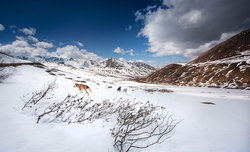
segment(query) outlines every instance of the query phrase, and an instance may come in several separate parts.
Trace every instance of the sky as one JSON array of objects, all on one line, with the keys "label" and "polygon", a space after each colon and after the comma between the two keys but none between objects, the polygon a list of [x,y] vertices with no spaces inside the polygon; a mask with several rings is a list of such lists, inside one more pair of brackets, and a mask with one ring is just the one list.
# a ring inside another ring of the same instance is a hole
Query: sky
[{"label": "sky", "polygon": [[0,50],[15,55],[33,56],[38,55],[93,59],[119,58],[128,61],[143,61],[152,65],[161,66],[172,63],[188,62],[206,51],[217,44],[229,38],[235,34],[250,27],[250,0],[191,0],[187,1],[183,0],[81,0],[73,0],[69,1],[63,0],[57,1],[45,0],[41,1],[15,0],[5,0],[0,2]]}]

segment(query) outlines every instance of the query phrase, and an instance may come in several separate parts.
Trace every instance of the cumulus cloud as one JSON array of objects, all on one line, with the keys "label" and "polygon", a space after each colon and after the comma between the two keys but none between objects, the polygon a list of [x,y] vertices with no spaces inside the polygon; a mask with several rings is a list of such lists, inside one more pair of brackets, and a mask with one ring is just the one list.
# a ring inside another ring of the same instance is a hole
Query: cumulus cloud
[{"label": "cumulus cloud", "polygon": [[82,43],[78,41],[77,40],[76,44],[81,47],[85,46],[82,44],[84,43]]},{"label": "cumulus cloud", "polygon": [[188,57],[194,57],[202,53],[232,35],[232,33],[236,33],[244,29],[249,28],[250,24],[250,10],[248,6],[250,6],[250,1],[246,0],[209,0],[211,1],[203,0],[192,0],[188,1],[182,0],[163,0],[161,6],[154,10],[151,9],[145,12],[145,10],[140,10],[135,13],[136,21],[142,20],[144,22],[144,26],[141,30],[138,35],[143,36],[147,38],[149,47],[148,50],[156,56],[177,55],[182,54]]},{"label": "cumulus cloud", "polygon": [[133,49],[127,50],[122,49],[119,47],[118,47],[113,51],[116,53],[125,55],[126,54],[130,54],[128,55],[133,56],[134,54],[134,50]]},{"label": "cumulus cloud", "polygon": [[82,54],[86,51],[82,49],[81,51],[77,46],[69,45],[67,45],[67,46],[59,48],[58,47],[55,53],[58,57],[59,56],[63,58],[71,58],[78,59],[82,57]]},{"label": "cumulus cloud", "polygon": [[24,28],[20,29],[20,31],[27,35],[35,35],[36,33],[36,29],[31,27],[29,28]]},{"label": "cumulus cloud", "polygon": [[52,48],[53,47],[53,43],[44,42],[42,41],[43,42],[38,42],[35,44],[34,45],[38,47],[45,48]]},{"label": "cumulus cloud", "polygon": [[136,22],[142,20],[146,19],[145,18],[145,17],[141,11],[136,11],[135,14],[135,18],[136,16],[135,20]]},{"label": "cumulus cloud", "polygon": [[33,42],[38,42],[39,41],[36,37],[32,36],[31,37],[29,34],[28,39]]},{"label": "cumulus cloud", "polygon": [[76,46],[72,45],[67,45],[67,46],[59,48],[57,48],[56,52],[53,52],[52,55],[54,55],[64,58],[72,58],[78,60],[101,60],[103,59],[99,56],[91,52],[88,52],[88,51],[84,49],[80,49]]},{"label": "cumulus cloud", "polygon": [[4,31],[5,29],[4,25],[0,24],[0,31]]},{"label": "cumulus cloud", "polygon": [[49,48],[55,47],[53,43],[46,42],[42,41],[39,41],[36,37],[32,36],[36,33],[36,29],[32,28],[27,29],[26,28],[22,29],[18,29],[27,35],[25,36],[16,36],[16,40],[8,44],[4,45],[0,44],[0,50],[11,55],[16,56],[32,57],[39,56],[48,56],[59,57],[68,59],[72,58],[78,62],[76,63],[85,63],[83,62],[90,60],[97,61],[101,61],[104,59],[96,54],[83,49],[79,49],[78,46],[82,46],[84,45],[80,42],[76,43],[78,45],[67,45],[64,47],[57,47],[55,51],[48,51]]},{"label": "cumulus cloud", "polygon": [[47,50],[45,49],[31,46],[27,41],[23,40],[20,40],[18,39],[14,41],[10,44],[8,44],[0,46],[0,50],[1,50],[9,54],[16,56],[22,56],[31,57],[39,55],[45,55],[47,54]]},{"label": "cumulus cloud", "polygon": [[21,36],[16,36],[16,39],[19,40],[20,40],[24,41],[25,39],[25,37]]}]

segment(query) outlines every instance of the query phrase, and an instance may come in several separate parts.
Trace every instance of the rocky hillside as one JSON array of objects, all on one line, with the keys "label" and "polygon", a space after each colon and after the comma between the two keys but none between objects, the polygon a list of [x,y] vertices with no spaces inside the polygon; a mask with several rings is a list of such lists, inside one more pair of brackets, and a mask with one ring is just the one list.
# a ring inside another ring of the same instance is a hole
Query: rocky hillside
[{"label": "rocky hillside", "polygon": [[186,86],[191,86],[214,87],[232,88],[243,89],[250,89],[250,66],[249,62],[250,58],[250,28],[217,45],[200,56],[196,59],[189,63],[183,66],[182,65],[174,64],[168,65],[161,69],[142,79],[137,80],[141,82],[154,83],[162,83],[171,85]]},{"label": "rocky hillside", "polygon": [[156,67],[155,69],[154,67],[142,62],[128,62],[112,58],[110,58],[100,63],[99,66],[93,66],[88,69],[85,69],[103,76],[107,76],[125,78],[130,78],[141,77],[146,76],[156,71]]}]

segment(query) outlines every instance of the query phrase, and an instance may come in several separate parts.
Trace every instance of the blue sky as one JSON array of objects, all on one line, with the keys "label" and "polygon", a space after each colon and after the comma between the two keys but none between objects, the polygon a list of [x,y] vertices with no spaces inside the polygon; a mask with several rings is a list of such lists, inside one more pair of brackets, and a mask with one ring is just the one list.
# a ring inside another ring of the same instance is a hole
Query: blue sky
[{"label": "blue sky", "polygon": [[[222,18],[215,18],[219,23],[209,28],[204,26],[215,13],[203,13],[211,9],[208,5],[203,4],[191,5],[185,2],[180,5],[177,0],[171,2],[168,0],[110,0],[75,0],[67,1],[63,0],[57,1],[48,0],[38,1],[26,1],[9,0],[7,1],[2,1],[0,7],[0,23],[4,28],[0,33],[0,44],[3,46],[12,43],[18,38],[15,36],[32,36],[42,41],[53,44],[53,47],[47,47],[46,49],[51,52],[55,51],[59,48],[69,45],[77,46],[80,49],[86,50],[104,58],[123,58],[127,60],[142,60],[155,65],[162,66],[170,63],[181,62],[187,62],[208,49],[243,29],[249,27],[249,19],[246,23],[247,16],[242,13],[236,13],[236,17],[231,19],[238,21],[237,24],[223,25],[229,22],[220,19]],[[216,11],[221,10],[230,11],[228,8],[241,6],[242,12],[246,13],[247,9],[243,4],[248,3],[244,0],[240,0],[237,3],[228,1],[226,6],[221,5]],[[36,32],[30,35],[23,32],[25,28],[29,29],[34,28]],[[196,34],[201,31],[205,31],[201,38]],[[223,0],[217,0],[218,5],[223,4]],[[77,42],[81,42],[83,46],[77,45]],[[181,9],[185,7],[190,9]],[[178,8],[179,14],[177,13]]]}]

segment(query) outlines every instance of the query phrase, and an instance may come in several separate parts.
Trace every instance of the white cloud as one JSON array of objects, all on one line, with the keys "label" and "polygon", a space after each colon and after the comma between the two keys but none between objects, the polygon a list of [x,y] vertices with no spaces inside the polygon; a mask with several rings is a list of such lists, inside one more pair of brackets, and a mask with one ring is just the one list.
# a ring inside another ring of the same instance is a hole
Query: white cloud
[{"label": "white cloud", "polygon": [[38,39],[36,37],[32,36],[31,37],[29,34],[28,39],[33,42],[38,42]]},{"label": "white cloud", "polygon": [[[144,22],[143,27],[137,35],[147,37],[149,46],[148,51],[153,53],[153,56],[180,55],[184,55],[187,57],[192,57],[197,56],[220,42],[223,35],[228,35],[250,27],[250,22],[249,17],[250,11],[249,7],[250,1],[242,0],[235,1],[233,0],[192,0],[188,1],[180,0],[163,0],[161,6],[154,10],[151,9],[147,10],[147,9],[136,11],[135,16],[136,21],[142,20]],[[233,11],[235,15],[228,15]],[[166,6],[168,7],[161,7]]]},{"label": "white cloud", "polygon": [[91,52],[88,52],[88,51],[84,49],[80,49],[76,46],[71,45],[67,45],[67,46],[61,48],[57,48],[56,52],[53,52],[52,55],[54,55],[64,58],[72,58],[78,60],[101,60],[103,59],[99,56]]},{"label": "white cloud", "polygon": [[122,61],[127,61],[122,57],[120,57],[119,60]]},{"label": "white cloud", "polygon": [[57,56],[59,56],[65,58],[72,58],[77,59],[81,58],[82,54],[86,51],[82,49],[81,51],[77,46],[69,45],[66,46],[61,48],[57,48],[56,52],[55,52]]},{"label": "white cloud", "polygon": [[22,40],[17,40],[13,42],[12,45],[16,47],[27,47],[30,45],[26,42],[28,41]]},{"label": "white cloud", "polygon": [[85,46],[82,44],[84,43],[82,43],[78,41],[77,40],[76,44],[81,47]]},{"label": "white cloud", "polygon": [[133,49],[127,50],[122,49],[119,47],[117,47],[114,51],[115,53],[122,54],[124,55],[128,53],[131,57],[132,56],[134,55],[134,50]]},{"label": "white cloud", "polygon": [[4,31],[5,29],[4,25],[0,24],[0,31]]},{"label": "white cloud", "polygon": [[136,60],[136,62],[146,62],[143,60]]},{"label": "white cloud", "polygon": [[127,31],[131,31],[132,29],[132,25],[130,25],[124,29]]},{"label": "white cloud", "polygon": [[195,28],[193,27],[198,26],[202,19],[202,15],[201,11],[197,10],[193,10],[189,12],[181,16],[180,15],[179,21],[178,19],[179,24],[183,25],[183,28]]},{"label": "white cloud", "polygon": [[140,11],[136,11],[135,14],[135,18],[136,16],[135,20],[136,22],[142,20],[146,19],[145,18],[142,12]]},{"label": "white cloud", "polygon": [[[83,63],[88,60],[99,61],[103,60],[103,58],[97,55],[96,54],[83,49],[80,49],[76,46],[72,45],[68,45],[64,47],[60,47],[55,50],[57,51],[51,52],[50,52],[46,49],[54,47],[54,44],[52,43],[41,41],[40,43],[39,41],[36,37],[32,36],[36,32],[33,30],[32,32],[32,27],[31,30],[32,33],[26,31],[30,30],[22,29],[22,32],[26,32],[28,36],[16,36],[16,40],[8,44],[4,45],[0,45],[0,50],[11,55],[15,56],[19,56],[32,57],[40,55],[41,56],[55,56],[69,59],[71,58],[75,59],[79,63]],[[83,44],[79,42],[78,45],[84,46],[83,45]]]},{"label": "white cloud", "polygon": [[16,56],[23,56],[30,57],[38,55],[45,55],[47,54],[47,50],[42,48],[32,47],[27,41],[23,40],[16,40],[14,41],[10,44],[8,44],[0,46],[0,50],[1,50],[9,54]]},{"label": "white cloud", "polygon": [[25,38],[21,36],[16,36],[16,39],[19,40],[23,40],[24,42]]},{"label": "white cloud", "polygon": [[63,46],[65,44],[63,42],[59,42],[59,46]]},{"label": "white cloud", "polygon": [[34,45],[38,47],[45,48],[52,48],[53,47],[53,43],[44,42],[42,41],[43,42],[38,42],[35,44]]},{"label": "white cloud", "polygon": [[27,35],[35,35],[36,33],[36,29],[31,27],[29,28],[24,28],[20,29],[20,31]]}]

